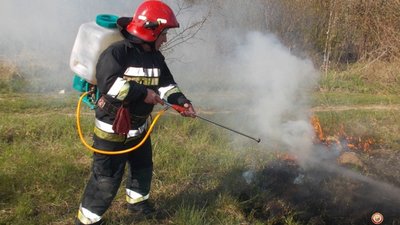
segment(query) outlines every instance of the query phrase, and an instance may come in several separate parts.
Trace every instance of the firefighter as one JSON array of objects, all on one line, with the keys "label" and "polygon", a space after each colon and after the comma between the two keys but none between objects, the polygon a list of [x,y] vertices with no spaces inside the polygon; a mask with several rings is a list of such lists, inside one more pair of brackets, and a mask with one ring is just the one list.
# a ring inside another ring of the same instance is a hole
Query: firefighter
[{"label": "firefighter", "polygon": [[[168,29],[180,27],[170,7],[161,1],[157,0],[148,0],[141,3],[136,10],[132,18],[122,17],[116,21],[124,40],[111,45],[100,55],[96,69],[97,86],[101,94],[95,113],[95,124],[93,141],[93,147],[103,150],[116,151],[130,148],[138,144],[142,139],[151,121],[150,114],[156,104],[163,104],[163,101],[184,106],[187,110],[180,114],[186,117],[195,117],[195,111],[191,103],[180,90],[169,69],[160,50],[161,45],[167,41],[167,33]],[[126,184],[126,198],[128,210],[134,214],[149,215],[156,211],[149,199],[153,168],[151,141],[149,137],[140,148],[128,153],[117,155],[107,155],[94,153],[91,175],[84,191],[75,224],[103,224],[102,216],[109,207],[117,192],[121,183],[126,163],[128,166]]]}]

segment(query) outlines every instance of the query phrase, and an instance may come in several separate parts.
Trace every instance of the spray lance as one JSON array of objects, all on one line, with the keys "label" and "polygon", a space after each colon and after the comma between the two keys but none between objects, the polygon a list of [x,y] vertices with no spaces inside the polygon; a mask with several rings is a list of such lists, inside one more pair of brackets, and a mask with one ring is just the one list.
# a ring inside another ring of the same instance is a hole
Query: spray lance
[{"label": "spray lance", "polygon": [[[260,138],[256,138],[238,131],[228,127],[215,122],[203,117],[196,114],[195,117],[207,122],[225,129],[235,133],[253,140],[258,143],[262,140]],[[183,112],[187,110],[186,108],[178,105],[167,103],[169,102],[164,101],[164,104],[171,108],[175,110],[179,113]]]}]

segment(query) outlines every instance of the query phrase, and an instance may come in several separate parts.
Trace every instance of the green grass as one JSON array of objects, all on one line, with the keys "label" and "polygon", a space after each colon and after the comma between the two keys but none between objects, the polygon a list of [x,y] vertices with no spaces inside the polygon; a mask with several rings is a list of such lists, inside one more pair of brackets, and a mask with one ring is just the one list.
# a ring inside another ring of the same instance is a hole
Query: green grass
[{"label": "green grass", "polygon": [[372,94],[353,93],[333,92],[317,92],[312,96],[313,100],[313,106],[348,106],[371,105],[380,105],[385,106],[396,105],[400,105],[400,100],[399,95],[394,95]]},{"label": "green grass", "polygon": [[347,69],[343,71],[338,71],[332,70],[322,76],[320,82],[320,90],[330,92],[353,93],[373,94],[384,95],[395,95],[400,93],[400,82],[399,63],[394,63],[390,64],[379,61],[373,64],[358,63],[351,65],[349,65]]},{"label": "green grass", "polygon": [[[79,202],[90,168],[90,153],[80,144],[75,127],[75,112],[76,96],[10,94],[12,95],[2,95],[0,103],[2,116],[0,120],[0,172],[0,224],[71,224],[76,212]],[[227,148],[227,139],[220,130],[210,130],[205,123],[189,119],[185,120],[179,116],[167,113],[160,121],[153,135],[155,170],[152,196],[169,217],[165,220],[184,225],[190,218],[191,224],[212,224],[215,218],[208,217],[213,213],[208,208],[208,204],[216,204],[209,200],[218,195],[217,189],[221,189],[224,185],[220,182],[222,178],[226,180],[231,176],[238,176],[240,172],[227,176],[233,169],[239,170],[245,166],[237,163],[239,155]],[[122,190],[113,205],[118,210],[109,210],[108,216],[119,224],[129,224],[129,219],[124,219],[126,212],[120,209],[124,199]],[[81,121],[84,133],[89,143],[93,116],[84,114]],[[143,224],[153,224],[153,222],[142,221]],[[83,113],[92,112],[84,108]]]},{"label": "green grass", "polygon": [[[151,196],[160,212],[161,218],[134,221],[134,224],[148,225],[153,224],[239,224],[306,224],[302,218],[304,212],[291,202],[268,189],[264,190],[259,187],[246,184],[241,174],[248,170],[263,171],[267,165],[275,159],[274,155],[256,144],[246,145],[239,150],[232,146],[225,130],[217,129],[202,121],[183,118],[175,114],[168,113],[160,119],[152,136],[155,167]],[[91,153],[82,146],[76,133],[75,118],[75,108],[78,98],[76,93],[69,95],[47,94],[13,94],[0,94],[0,225],[17,224],[71,224],[76,214],[82,192],[90,171]],[[351,110],[337,111],[316,111],[326,135],[334,135],[344,129],[348,135],[372,137],[382,146],[388,149],[398,149],[399,145],[400,116],[397,110],[368,110],[355,108]],[[332,90],[314,93],[314,106],[377,105],[400,104],[400,98],[394,94],[384,94],[349,92],[336,92]],[[124,206],[124,192],[122,188],[105,216],[115,225],[131,224],[132,220]],[[93,112],[84,107],[82,118],[82,125],[85,136],[89,142],[93,124]],[[351,84],[366,85],[356,80],[350,80]],[[342,90],[348,87],[341,84]],[[272,207],[276,214],[270,213]]]},{"label": "green grass", "polygon": [[10,94],[0,94],[0,108],[2,113],[14,113],[31,114],[40,113],[40,114],[60,112],[73,112],[77,103],[78,95],[68,95],[53,93],[45,93],[41,94],[35,93],[24,94],[18,93],[12,93]]},{"label": "green grass", "polygon": [[[400,118],[399,114],[400,106],[400,75],[397,64],[389,64],[381,62],[371,64],[365,64],[359,63],[352,65],[345,71],[331,71],[327,74],[322,76],[319,85],[319,91],[315,92],[312,97],[312,105],[318,109],[315,114],[320,120],[324,131],[329,135],[333,135],[345,132],[348,136],[363,137],[370,137],[382,144],[385,148],[399,149],[400,143],[398,132],[400,129]],[[322,110],[327,107],[329,110]]]},{"label": "green grass", "polygon": [[372,138],[377,146],[381,145],[382,147],[391,149],[398,151],[400,144],[400,140],[398,132],[400,129],[400,117],[398,111],[382,110],[345,110],[347,111],[337,112],[330,111],[324,112],[316,112],[315,114],[319,119],[324,133],[331,136],[337,135],[337,134],[349,136],[366,139],[368,138]]},{"label": "green grass", "polygon": [[82,147],[77,142],[74,125],[74,117],[64,114],[47,112],[51,108],[56,106],[49,105],[41,109],[36,107],[32,114],[26,108],[18,114],[6,113],[0,119],[0,131],[1,149],[0,154],[1,186],[1,208],[4,213],[0,217],[0,224],[49,224],[60,219],[60,215],[65,214],[65,208],[73,206],[71,200],[78,201],[79,197],[75,194],[80,191],[83,184],[82,179],[87,173],[89,159],[85,159],[86,164],[82,164],[82,158],[86,155],[76,151]]}]

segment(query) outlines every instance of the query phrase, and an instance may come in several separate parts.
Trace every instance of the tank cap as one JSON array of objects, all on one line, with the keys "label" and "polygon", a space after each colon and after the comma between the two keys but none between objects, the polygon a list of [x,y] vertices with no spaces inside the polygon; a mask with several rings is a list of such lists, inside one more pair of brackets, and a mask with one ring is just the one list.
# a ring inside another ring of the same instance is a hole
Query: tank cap
[{"label": "tank cap", "polygon": [[117,26],[116,22],[119,17],[114,15],[108,14],[100,14],[96,16],[96,23],[100,26],[108,28],[116,28]]}]

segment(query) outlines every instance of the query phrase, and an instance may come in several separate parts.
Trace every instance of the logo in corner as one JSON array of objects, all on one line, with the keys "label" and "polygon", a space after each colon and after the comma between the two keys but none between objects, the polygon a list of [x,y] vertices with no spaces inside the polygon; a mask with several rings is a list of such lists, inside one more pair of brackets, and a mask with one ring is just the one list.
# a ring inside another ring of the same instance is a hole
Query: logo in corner
[{"label": "logo in corner", "polygon": [[372,223],[375,224],[382,224],[382,223],[384,219],[383,215],[381,214],[382,213],[376,212],[372,214],[371,219]]}]

